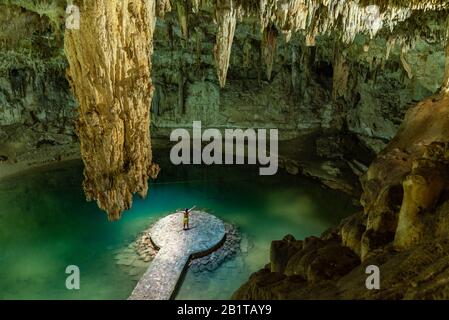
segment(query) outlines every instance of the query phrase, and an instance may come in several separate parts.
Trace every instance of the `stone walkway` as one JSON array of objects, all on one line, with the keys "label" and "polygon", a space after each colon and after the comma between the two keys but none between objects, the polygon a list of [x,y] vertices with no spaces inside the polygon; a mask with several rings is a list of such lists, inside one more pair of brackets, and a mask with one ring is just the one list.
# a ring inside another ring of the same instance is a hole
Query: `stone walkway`
[{"label": "stone walkway", "polygon": [[136,286],[128,299],[133,300],[167,300],[171,298],[182,274],[190,257],[208,254],[219,246],[225,238],[225,228],[223,222],[214,216],[207,213],[195,210],[190,213],[190,230],[183,230],[183,213],[179,212],[167,216],[158,221],[150,230],[151,241],[160,249],[145,273]]}]

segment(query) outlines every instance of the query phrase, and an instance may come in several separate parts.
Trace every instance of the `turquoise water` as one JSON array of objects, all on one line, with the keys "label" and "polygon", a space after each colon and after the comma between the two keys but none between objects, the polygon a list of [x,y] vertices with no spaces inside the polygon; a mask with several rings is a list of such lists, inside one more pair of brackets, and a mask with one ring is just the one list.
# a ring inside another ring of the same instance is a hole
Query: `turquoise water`
[{"label": "turquoise water", "polygon": [[[115,263],[114,257],[119,249],[125,247],[155,220],[177,209],[197,205],[229,222],[237,224],[248,241],[248,252],[225,263],[217,270],[199,275],[188,272],[176,298],[189,299],[227,299],[251,273],[265,265],[269,260],[269,248],[271,240],[280,238],[289,233],[298,238],[319,234],[354,211],[350,200],[339,193],[322,188],[315,182],[302,178],[280,174],[269,177],[257,176],[257,168],[239,166],[219,167],[193,166],[175,167],[165,164],[157,181],[151,184],[149,197],[144,200],[136,198],[132,209],[124,214],[119,222],[108,222],[105,214],[98,209],[95,203],[87,203],[81,190],[82,166],[80,162],[74,161],[0,180],[0,299],[124,299],[128,297],[136,283],[139,275],[131,276]],[[80,268],[81,290],[68,290],[65,286],[66,277],[65,270],[68,265],[76,265]]]}]

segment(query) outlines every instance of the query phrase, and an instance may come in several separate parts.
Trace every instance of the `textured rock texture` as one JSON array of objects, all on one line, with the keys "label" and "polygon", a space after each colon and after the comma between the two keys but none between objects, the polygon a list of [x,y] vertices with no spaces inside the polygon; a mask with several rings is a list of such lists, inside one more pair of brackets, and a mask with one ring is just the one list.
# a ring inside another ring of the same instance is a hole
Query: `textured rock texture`
[{"label": "textured rock texture", "polygon": [[[316,177],[329,187],[340,189],[357,197],[361,191],[358,177],[395,134],[406,110],[416,103],[440,90],[445,68],[444,41],[447,29],[445,1],[380,1],[380,10],[373,10],[367,2],[304,0],[276,1],[196,1],[160,0],[154,2],[155,28],[152,36],[155,49],[151,73],[154,90],[151,117],[151,136],[166,139],[173,128],[191,127],[193,120],[201,120],[205,127],[240,127],[279,128],[281,143],[281,163],[288,172]],[[77,139],[73,125],[77,116],[75,99],[70,94],[65,76],[66,58],[62,49],[64,37],[62,33],[65,1],[54,0],[30,1],[1,1],[0,20],[14,22],[0,32],[0,79],[0,154],[8,163],[23,162],[30,164],[35,162],[52,161],[76,155]],[[97,197],[105,208],[112,205],[99,186],[107,184],[110,179],[97,176],[86,183],[89,197]],[[103,143],[100,153],[118,168],[124,168],[116,150],[107,150]],[[142,164],[135,177],[136,191],[145,191],[144,175],[146,165]],[[117,80],[104,80],[112,86],[99,95],[125,96],[117,87]],[[127,186],[117,199],[120,203],[113,214],[129,206]],[[130,96],[144,89],[142,107],[150,94],[144,85],[129,89]],[[106,54],[104,58],[117,62],[134,52],[115,56]],[[94,77],[113,76],[114,70],[99,74],[91,73]],[[113,42],[117,46],[127,44],[130,38]],[[104,14],[94,25],[99,27],[108,16]],[[121,53],[113,44],[103,48]],[[102,81],[96,81],[95,86],[87,89],[93,93]],[[121,139],[128,138],[119,126]],[[89,164],[85,170],[93,177]],[[105,68],[99,64],[93,71]],[[118,117],[132,118],[128,113]],[[87,123],[84,115],[79,123]],[[130,126],[141,133],[145,130]],[[97,43],[105,40],[98,36]],[[80,51],[79,55],[91,55]],[[134,51],[149,49],[141,47]]]},{"label": "textured rock texture", "polygon": [[83,185],[88,200],[95,200],[100,208],[106,211],[111,220],[117,220],[123,211],[131,207],[133,194],[138,193],[142,198],[146,196],[148,189],[148,177],[157,175],[157,166],[152,163],[149,125],[150,113],[149,108],[153,91],[150,73],[151,68],[152,40],[155,22],[155,1],[111,1],[80,1],[74,3],[80,7],[81,22],[79,30],[65,30],[65,51],[69,64],[68,75],[75,95],[79,103],[79,117],[77,123],[77,132],[80,140],[81,152],[85,166],[84,173],[85,179]]},{"label": "textured rock texture", "polygon": [[[448,190],[449,147],[447,133],[449,126],[449,95],[441,94],[425,100],[409,110],[396,136],[376,158],[362,178],[363,193],[361,202],[365,210],[344,220],[339,227],[328,231],[319,238],[308,238],[301,242],[290,237],[272,243],[271,264],[255,274],[233,296],[238,299],[298,298],[381,299],[448,299],[447,272],[449,265],[447,258],[449,247]],[[366,276],[365,267],[373,264],[380,267],[381,277],[381,290],[367,290],[365,286]]]},{"label": "textured rock texture", "polygon": [[[77,138],[74,132],[74,121],[76,117],[75,106],[75,101],[70,91],[65,78],[66,59],[62,53],[63,37],[53,27],[54,16],[48,17],[13,5],[9,6],[0,1],[0,154],[3,160],[0,164],[9,165],[20,165],[27,163],[17,170],[23,170],[28,165],[40,164],[75,157],[80,153],[76,144]],[[0,175],[7,174],[9,169],[1,167]],[[55,14],[61,11],[54,8]]]}]

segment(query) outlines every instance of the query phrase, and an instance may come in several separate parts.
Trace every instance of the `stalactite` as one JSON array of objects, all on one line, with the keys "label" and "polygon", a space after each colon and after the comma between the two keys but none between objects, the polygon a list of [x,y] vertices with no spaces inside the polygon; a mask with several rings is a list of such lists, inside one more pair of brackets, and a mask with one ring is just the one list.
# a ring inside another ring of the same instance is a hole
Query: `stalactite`
[{"label": "stalactite", "polygon": [[403,66],[403,67],[406,72],[409,79],[412,79],[413,75],[410,64],[407,61],[405,57],[405,56],[407,53],[409,48],[405,45],[403,45],[401,49],[400,60]]},{"label": "stalactite", "polygon": [[413,10],[440,10],[449,9],[449,3],[445,0],[429,0],[425,1],[421,0],[361,0],[360,3],[362,6],[366,5],[375,4],[382,7],[394,6],[399,7],[409,7]]},{"label": "stalactite", "polygon": [[195,55],[196,59],[195,64],[195,72],[197,76],[200,76],[201,71],[202,57],[202,47],[203,37],[201,33],[200,32],[196,32],[195,37]]},{"label": "stalactite", "polygon": [[261,43],[262,57],[263,61],[266,66],[266,72],[268,80],[270,80],[272,71],[273,63],[276,55],[277,39],[277,32],[276,28],[272,26],[268,26],[264,31]]},{"label": "stalactite", "polygon": [[237,18],[237,10],[235,0],[217,0],[215,11],[215,19],[218,25],[218,29],[216,37],[216,43],[214,47],[214,55],[220,86],[224,87],[226,82],[227,70],[228,70],[231,51],[235,31]]},{"label": "stalactite", "polygon": [[246,39],[243,45],[243,51],[242,49],[243,55],[242,59],[243,65],[244,67],[248,67],[251,66],[252,62],[252,53],[251,55],[252,48],[251,43],[249,39]]},{"label": "stalactite", "polygon": [[306,36],[305,45],[308,47],[314,47],[316,44],[316,39],[314,35],[313,34],[309,34],[307,35]]},{"label": "stalactite", "polygon": [[73,1],[80,9],[81,17],[80,30],[65,30],[65,51],[69,64],[68,77],[79,104],[79,118],[77,124],[77,131],[80,141],[82,157],[85,165],[83,186],[88,200],[96,200],[99,207],[107,212],[110,219],[115,220],[121,216],[121,212],[131,207],[133,194],[137,193],[143,197],[147,194],[149,176],[155,177],[159,169],[152,161],[149,126],[150,122],[150,110],[153,88],[150,75],[151,67],[152,41],[155,23],[155,1],[107,0],[90,1],[86,0]]},{"label": "stalactite", "polygon": [[201,5],[201,0],[192,0],[192,9],[194,13],[197,13],[198,12]]},{"label": "stalactite", "polygon": [[387,41],[386,48],[386,52],[385,59],[388,60],[392,49],[393,49],[396,43],[396,37],[392,36],[390,36]]},{"label": "stalactite", "polygon": [[[389,28],[390,32],[394,31],[395,26],[409,18],[413,10],[441,10],[448,9],[449,5],[444,1],[427,1],[423,4],[418,1],[413,1],[409,4],[404,1],[396,0],[371,2],[348,0],[259,0],[257,5],[250,1],[226,0],[218,0],[214,2],[215,8],[215,20],[218,25],[217,42],[215,48],[215,57],[221,87],[225,84],[229,61],[230,52],[237,18],[242,15],[258,15],[262,31],[266,30],[269,25],[273,25],[288,41],[294,32],[300,32],[305,36],[306,46],[315,46],[317,36],[332,33],[343,42],[348,44],[352,42],[358,33],[364,33],[373,38],[382,29]],[[390,46],[387,50],[388,57]]]},{"label": "stalactite", "polygon": [[298,56],[297,51],[298,49],[296,47],[292,46],[291,51],[291,86],[294,97],[298,96],[298,91],[299,87],[298,84],[299,80],[298,69]]},{"label": "stalactite", "polygon": [[186,80],[185,75],[185,68],[181,63],[179,67],[178,80],[178,110],[183,114],[185,114],[186,110],[185,111],[184,94],[184,89]]},{"label": "stalactite", "polygon": [[156,0],[156,16],[163,19],[164,18],[166,13],[171,11],[171,7],[170,0]]},{"label": "stalactite", "polygon": [[[373,5],[363,6],[356,1],[349,0],[345,1],[339,0],[283,0],[279,1],[269,0],[260,0],[260,19],[262,30],[270,23],[274,23],[280,31],[288,36],[291,32],[302,31],[308,35],[309,40],[313,39],[319,34],[325,34],[331,31],[338,31],[341,35],[342,40],[346,43],[352,42],[357,34],[361,32],[367,32],[373,38],[384,24],[393,27],[399,22],[404,20],[409,17],[411,9],[406,5],[399,7],[393,6],[388,6],[381,12],[378,6]],[[313,45],[313,41],[309,41],[309,45]]]},{"label": "stalactite", "polygon": [[188,23],[188,11],[187,4],[186,0],[177,0],[176,4],[178,19],[181,30],[184,40],[187,40],[189,36]]},{"label": "stalactite", "polygon": [[348,85],[349,73],[350,70],[343,53],[341,50],[336,50],[334,60],[333,77],[332,96],[334,101],[341,97],[345,97],[347,93],[348,89]]},{"label": "stalactite", "polygon": [[266,28],[271,21],[271,17],[273,13],[273,11],[275,7],[275,2],[272,0],[260,0],[260,3],[259,16],[261,28],[262,31]]},{"label": "stalactite", "polygon": [[309,85],[310,80],[311,66],[313,65],[315,58],[314,53],[315,47],[303,47],[302,50],[299,61],[299,69],[298,76],[299,74],[298,88],[300,99],[307,99],[306,95],[307,89]]},{"label": "stalactite", "polygon": [[449,93],[449,15],[446,22],[447,26],[446,37],[445,56],[445,68],[443,81],[441,89],[441,92],[445,93]]}]

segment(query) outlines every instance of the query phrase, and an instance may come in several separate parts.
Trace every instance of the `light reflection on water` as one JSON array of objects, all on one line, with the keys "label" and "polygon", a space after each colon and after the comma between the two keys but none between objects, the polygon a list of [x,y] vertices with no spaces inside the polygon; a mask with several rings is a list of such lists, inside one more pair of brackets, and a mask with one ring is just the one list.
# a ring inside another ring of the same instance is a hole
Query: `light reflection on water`
[{"label": "light reflection on water", "polygon": [[[257,176],[257,168],[249,168],[241,166],[213,167],[198,166],[174,167],[165,164],[157,181],[151,184],[149,197],[145,200],[136,198],[132,209],[124,214],[119,222],[108,222],[105,214],[98,209],[94,203],[87,203],[81,190],[82,168],[80,161],[73,161],[50,168],[36,170],[0,181],[0,299],[124,299],[128,297],[140,275],[131,276],[115,263],[114,257],[118,250],[133,241],[139,233],[160,217],[180,208],[196,206],[207,209],[224,220],[238,225],[241,232],[247,236],[252,246],[248,253],[227,262],[215,271],[202,273],[198,276],[188,271],[176,298],[191,299],[227,299],[251,273],[268,263],[270,242],[289,233],[298,238],[319,234],[354,211],[350,200],[339,193],[321,188],[316,182],[294,176],[280,174],[270,177]],[[65,267],[72,264],[79,266],[81,273],[81,290],[71,292],[65,288]]]}]

